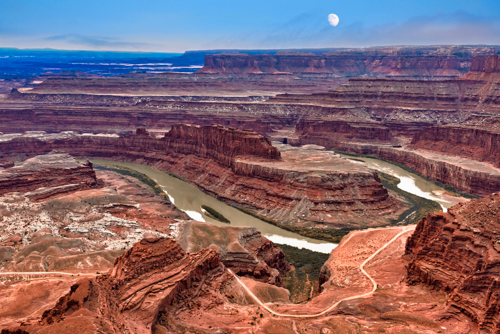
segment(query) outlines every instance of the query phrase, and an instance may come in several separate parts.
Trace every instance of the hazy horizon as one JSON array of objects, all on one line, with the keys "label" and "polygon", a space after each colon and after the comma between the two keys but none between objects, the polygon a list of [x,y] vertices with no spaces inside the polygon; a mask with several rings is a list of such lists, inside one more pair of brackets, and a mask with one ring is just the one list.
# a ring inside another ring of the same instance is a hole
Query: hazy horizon
[{"label": "hazy horizon", "polygon": [[396,47],[420,47],[449,46],[490,47],[500,47],[500,43],[496,44],[425,44],[403,45],[376,45],[360,47],[340,47],[324,48],[320,47],[316,48],[312,47],[308,48],[234,48],[194,49],[184,50],[179,52],[157,51],[125,50],[87,49],[67,49],[45,48],[22,48],[6,46],[0,46],[0,50],[8,50],[31,51],[37,52],[38,51],[50,51],[73,52],[86,52],[115,53],[160,54],[175,56],[179,56],[187,52],[210,51],[268,51],[297,51],[318,50],[341,49],[366,49],[373,48]]},{"label": "hazy horizon", "polygon": [[[177,53],[194,50],[233,49],[299,49],[322,48],[348,48],[401,45],[500,45],[500,2],[491,0],[467,1],[463,0],[421,1],[411,0],[403,2],[394,0],[379,1],[357,0],[346,2],[318,0],[306,3],[300,0],[278,1],[255,0],[248,4],[236,4],[225,1],[211,1],[192,0],[188,3],[154,0],[140,2],[135,0],[111,1],[62,2],[51,0],[3,0],[0,15],[0,47],[29,49],[48,48],[61,50],[130,51]],[[334,12],[341,19],[337,26],[330,26],[327,17]]]}]

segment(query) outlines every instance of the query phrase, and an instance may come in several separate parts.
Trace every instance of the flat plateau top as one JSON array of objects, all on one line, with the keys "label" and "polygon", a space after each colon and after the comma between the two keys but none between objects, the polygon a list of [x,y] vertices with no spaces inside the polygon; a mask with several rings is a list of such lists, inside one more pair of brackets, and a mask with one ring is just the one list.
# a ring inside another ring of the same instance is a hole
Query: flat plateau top
[{"label": "flat plateau top", "polygon": [[66,153],[51,153],[46,155],[41,155],[31,158],[27,160],[19,166],[15,166],[4,170],[0,170],[0,179],[8,179],[14,176],[21,174],[30,174],[34,172],[44,171],[48,171],[56,169],[72,169],[84,166],[84,164],[75,160],[73,157]]},{"label": "flat plateau top", "polygon": [[272,168],[280,169],[285,171],[298,172],[313,172],[342,174],[357,173],[372,173],[372,170],[365,166],[351,162],[350,160],[342,157],[332,151],[327,151],[324,147],[315,145],[306,145],[299,147],[293,147],[289,145],[272,143],[278,148],[281,153],[282,161],[256,161],[243,158],[236,161]]},{"label": "flat plateau top", "polygon": [[497,168],[490,164],[489,163],[472,160],[454,156],[447,155],[431,152],[420,150],[397,149],[400,150],[411,152],[422,156],[429,159],[443,162],[455,165],[464,169],[469,170],[486,173],[493,175],[500,175],[500,168]]}]

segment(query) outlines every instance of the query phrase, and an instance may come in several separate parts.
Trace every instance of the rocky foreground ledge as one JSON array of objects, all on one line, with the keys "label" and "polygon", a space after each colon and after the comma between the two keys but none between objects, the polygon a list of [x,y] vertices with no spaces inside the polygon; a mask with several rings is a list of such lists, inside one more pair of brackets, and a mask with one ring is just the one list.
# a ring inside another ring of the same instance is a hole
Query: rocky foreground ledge
[{"label": "rocky foreground ledge", "polygon": [[[188,255],[174,240],[161,238],[146,238],[135,245],[116,260],[113,270],[106,274],[95,278],[84,278],[73,285],[68,293],[59,299],[54,307],[44,312],[39,325],[25,326],[18,328],[4,329],[1,333],[67,333],[68,328],[72,328],[71,333],[89,333],[97,331],[107,333],[150,333],[159,316],[159,312],[168,305],[187,302],[183,297],[187,291],[199,293],[204,282],[210,286],[213,281],[224,281],[224,266],[220,263],[217,251],[206,249]],[[197,285],[199,289],[193,289]]]},{"label": "rocky foreground ledge", "polygon": [[422,284],[447,293],[447,305],[452,313],[464,313],[479,325],[481,332],[490,333],[500,333],[500,194],[494,194],[482,199],[456,205],[446,213],[433,213],[420,221],[413,235],[407,240],[405,256],[408,262],[406,282],[410,284]]}]

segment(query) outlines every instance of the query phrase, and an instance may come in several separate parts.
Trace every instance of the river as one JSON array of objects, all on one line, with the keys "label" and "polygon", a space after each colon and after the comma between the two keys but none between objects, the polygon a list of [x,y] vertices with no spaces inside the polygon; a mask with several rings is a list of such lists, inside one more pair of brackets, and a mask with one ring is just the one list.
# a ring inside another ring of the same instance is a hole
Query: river
[{"label": "river", "polygon": [[[415,174],[409,172],[393,164],[375,158],[357,157],[359,156],[354,157],[342,154],[340,155],[346,158],[351,158],[358,159],[356,160],[350,160],[355,163],[360,163],[365,165],[370,168],[375,169],[398,178],[402,181],[398,184],[398,188],[413,194],[436,202],[441,205],[444,212],[446,212],[448,208],[458,203],[458,198],[456,202],[455,202],[444,196],[440,195],[440,193],[447,193],[446,190],[427,180]],[[363,162],[357,161],[357,160],[363,160]]]},{"label": "river", "polygon": [[[230,226],[254,227],[261,231],[262,235],[276,243],[285,244],[314,251],[329,254],[338,244],[310,238],[282,229],[240,211],[203,192],[192,185],[148,166],[131,163],[102,160],[92,160],[93,163],[100,165],[108,165],[125,167],[137,171],[146,175],[157,182],[175,205],[195,220],[208,222],[220,226],[229,226],[211,218],[202,213],[201,206],[206,205],[221,213],[231,221]],[[402,179],[399,188],[416,195],[436,201],[445,209],[455,204],[433,194],[432,190],[445,190],[418,176],[389,163],[375,159],[360,157],[364,162],[352,162],[363,163],[370,167]]]}]

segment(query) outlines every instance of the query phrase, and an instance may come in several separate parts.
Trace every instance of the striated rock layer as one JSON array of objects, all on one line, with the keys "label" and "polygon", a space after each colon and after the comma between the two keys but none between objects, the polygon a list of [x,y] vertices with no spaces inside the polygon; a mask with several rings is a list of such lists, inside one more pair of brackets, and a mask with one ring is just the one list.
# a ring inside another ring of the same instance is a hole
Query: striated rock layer
[{"label": "striated rock layer", "polygon": [[39,156],[26,160],[23,164],[0,171],[0,196],[7,193],[14,192],[31,192],[26,196],[36,199],[41,199],[49,197],[55,194],[100,187],[101,183],[96,179],[96,175],[89,161],[83,162],[78,162],[72,157],[66,153],[61,153],[53,152],[49,154]]},{"label": "striated rock layer", "polygon": [[[199,101],[195,98],[188,96],[179,101],[170,97],[154,96],[146,96],[142,97],[132,96],[77,94],[41,94],[12,92],[6,100],[0,101],[0,131],[7,133],[31,131],[45,131],[49,132],[74,131],[81,133],[124,133],[134,131],[138,126],[161,131],[178,123],[185,123],[201,125],[219,124],[229,127],[252,130],[262,134],[287,126],[293,126],[301,114],[316,114],[322,109],[314,106],[312,110],[304,110],[303,106],[287,105],[289,106],[264,104],[222,97]],[[257,102],[266,99],[258,96]]]},{"label": "striated rock layer", "polygon": [[270,142],[267,138],[252,131],[241,130],[215,125],[202,127],[183,124],[176,124],[170,131],[166,133],[164,139],[169,142],[172,149],[187,154],[194,154],[201,157],[213,158],[222,163],[229,165],[233,164],[233,158],[237,156],[250,156],[259,157],[276,160],[280,160],[280,153],[276,147],[272,146]]},{"label": "striated rock layer", "polygon": [[333,91],[308,95],[280,95],[270,100],[276,102],[280,101],[285,102],[311,103],[323,105],[334,105],[338,107],[363,108],[379,110],[399,108],[416,110],[451,111],[468,111],[487,112],[500,110],[500,102],[498,98],[500,94],[498,63],[500,58],[499,54],[489,56],[477,56],[473,58],[471,71],[459,78],[448,80],[418,80],[355,78]]},{"label": "striated rock layer", "polygon": [[459,125],[435,126],[427,128],[417,133],[413,138],[411,144],[412,148],[427,150],[474,159],[475,160],[489,162],[500,168],[500,129],[495,127],[500,119],[499,117],[480,117],[485,120],[480,124],[474,124],[474,126],[467,124],[461,126]]},{"label": "striated rock layer", "polygon": [[482,165],[471,160],[459,159],[453,157],[428,153],[424,151],[411,151],[400,149],[380,148],[377,154],[379,158],[397,162],[405,165],[415,170],[425,176],[441,183],[449,185],[454,188],[478,196],[486,196],[495,192],[500,191],[500,169],[495,168],[487,165]]},{"label": "striated rock layer", "polygon": [[281,52],[275,55],[222,54],[206,55],[204,67],[196,72],[196,74],[242,75],[285,74],[293,74],[301,76],[328,75],[344,76],[348,77],[363,76],[417,77],[433,78],[438,77],[455,77],[461,75],[465,69],[461,65],[461,58],[451,55],[404,55],[386,54],[382,51],[378,54],[349,54],[345,52],[333,52],[319,55],[298,52],[292,53]]},{"label": "striated rock layer", "polygon": [[[449,141],[460,146],[467,145],[472,149],[479,148],[484,151],[484,155],[496,145],[487,143],[495,139],[487,132],[492,130],[487,126],[494,120],[494,115],[500,113],[500,55],[473,57],[471,71],[465,75],[451,80],[407,80],[360,78],[352,79],[337,89],[329,92],[306,95],[283,94],[270,99],[266,103],[301,104],[310,109],[313,105],[324,107],[323,115],[307,115],[296,123],[295,142],[302,144],[311,143],[329,146],[333,146],[348,142],[370,142],[374,144],[397,145],[407,145],[418,132],[415,141],[421,140],[423,148],[435,139],[444,143],[449,133]],[[479,127],[485,131],[461,135],[456,131],[451,133],[449,128],[444,128],[438,139],[434,138],[444,124],[459,126],[465,124],[473,128]],[[437,127],[430,131],[431,126]],[[449,144],[447,149],[452,149]]]},{"label": "striated rock layer", "polygon": [[311,154],[310,152],[286,152],[281,160],[279,152],[269,141],[253,132],[222,128],[218,126],[199,127],[195,126],[176,125],[162,139],[143,134],[121,137],[98,137],[78,136],[65,139],[49,139],[42,141],[37,139],[19,138],[0,143],[1,156],[24,153],[29,155],[54,149],[63,149],[74,155],[84,157],[95,157],[137,162],[152,165],[156,168],[176,174],[195,184],[206,192],[223,200],[255,211],[259,214],[284,223],[314,226],[318,224],[334,224],[329,227],[351,227],[369,225],[385,225],[387,216],[393,214],[401,208],[381,184],[376,171],[355,164],[328,152]]},{"label": "striated rock layer", "polygon": [[[172,304],[182,302],[181,292],[191,288],[201,280],[200,289],[206,279],[215,274],[219,276],[224,275],[224,267],[220,264],[217,252],[207,249],[188,255],[174,240],[161,238],[146,238],[136,244],[116,260],[113,270],[106,274],[93,278],[84,278],[71,287],[71,291],[61,298],[53,308],[45,311],[40,321],[40,325],[24,326],[21,333],[35,333],[39,332],[66,333],[68,328],[72,328],[71,333],[88,333],[92,332],[115,333],[151,333],[161,311]],[[17,333],[14,328],[6,333]]]},{"label": "striated rock layer", "polygon": [[433,213],[420,221],[414,233],[407,241],[405,255],[408,261],[406,281],[410,284],[420,283],[448,293],[447,305],[450,309],[468,315],[474,322],[478,323],[482,331],[490,333],[500,333],[500,194],[495,194],[485,198],[454,206],[446,213]]},{"label": "striated rock layer", "polygon": [[187,223],[183,228],[185,232],[180,238],[179,242],[187,252],[191,253],[208,247],[217,250],[219,254],[220,260],[224,265],[238,275],[247,275],[260,281],[278,286],[283,286],[281,275],[291,270],[289,263],[285,260],[285,256],[282,250],[276,246],[268,239],[262,236],[260,231],[254,228],[240,228],[227,226],[221,227],[210,224],[192,221]]}]

